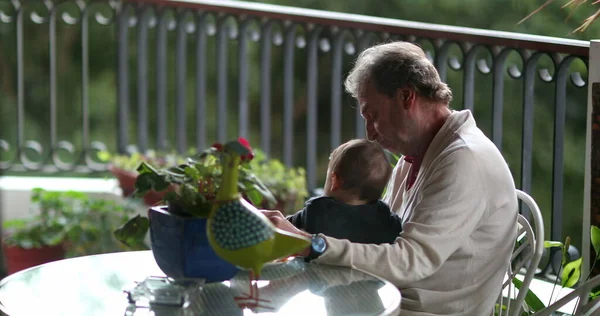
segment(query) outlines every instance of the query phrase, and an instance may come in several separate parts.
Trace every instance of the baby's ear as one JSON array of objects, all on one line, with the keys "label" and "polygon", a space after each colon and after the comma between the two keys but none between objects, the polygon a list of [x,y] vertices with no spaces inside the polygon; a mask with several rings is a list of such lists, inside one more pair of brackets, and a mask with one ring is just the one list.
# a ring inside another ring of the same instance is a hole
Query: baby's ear
[{"label": "baby's ear", "polygon": [[330,188],[329,188],[332,192],[341,188],[342,184],[342,182],[335,172],[332,172],[330,175]]}]

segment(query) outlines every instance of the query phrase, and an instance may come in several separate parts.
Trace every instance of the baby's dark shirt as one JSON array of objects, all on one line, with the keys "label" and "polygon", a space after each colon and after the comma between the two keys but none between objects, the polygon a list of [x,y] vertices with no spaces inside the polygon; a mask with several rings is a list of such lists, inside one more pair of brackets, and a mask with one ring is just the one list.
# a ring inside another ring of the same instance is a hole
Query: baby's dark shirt
[{"label": "baby's dark shirt", "polygon": [[351,205],[340,202],[330,197],[323,196],[309,199],[305,204],[305,208],[287,218],[294,226],[307,232],[313,234],[321,233],[325,235],[339,239],[346,239],[352,242],[376,244],[389,243],[393,243],[402,230],[402,225],[400,217],[396,214],[391,212],[389,206],[385,203],[381,201],[377,201],[360,205]]}]

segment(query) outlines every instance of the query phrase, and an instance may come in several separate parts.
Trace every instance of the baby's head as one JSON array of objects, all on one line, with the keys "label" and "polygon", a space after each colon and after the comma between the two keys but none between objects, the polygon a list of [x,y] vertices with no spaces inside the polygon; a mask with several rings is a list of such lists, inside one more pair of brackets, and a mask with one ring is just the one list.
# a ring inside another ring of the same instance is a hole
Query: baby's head
[{"label": "baby's head", "polygon": [[384,151],[377,143],[363,139],[353,139],[339,146],[331,153],[329,163],[324,191],[326,196],[332,197],[347,203],[355,202],[358,203],[365,203],[378,200],[382,194],[392,173],[392,167],[387,159]]}]

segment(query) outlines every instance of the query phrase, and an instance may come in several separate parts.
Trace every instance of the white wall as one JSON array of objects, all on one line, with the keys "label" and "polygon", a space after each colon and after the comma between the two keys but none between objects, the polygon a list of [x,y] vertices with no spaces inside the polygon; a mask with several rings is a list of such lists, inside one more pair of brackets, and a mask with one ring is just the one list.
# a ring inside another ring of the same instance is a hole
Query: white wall
[{"label": "white wall", "polygon": [[121,190],[116,179],[67,178],[39,177],[0,177],[0,219],[3,221],[18,218],[30,217],[32,213],[30,206],[31,191],[35,188],[40,188],[50,191],[67,191],[72,190],[86,193],[93,197],[109,199],[119,199],[121,194]]}]

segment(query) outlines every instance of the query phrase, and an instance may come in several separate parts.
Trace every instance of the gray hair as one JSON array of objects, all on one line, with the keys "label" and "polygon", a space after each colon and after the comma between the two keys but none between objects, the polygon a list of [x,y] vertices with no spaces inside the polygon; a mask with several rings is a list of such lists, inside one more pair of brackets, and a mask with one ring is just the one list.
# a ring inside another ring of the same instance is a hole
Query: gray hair
[{"label": "gray hair", "polygon": [[366,83],[371,83],[377,91],[390,97],[394,97],[397,89],[407,87],[413,89],[416,93],[433,101],[449,104],[453,97],[451,89],[440,79],[439,74],[422,49],[416,45],[408,42],[397,41],[374,46],[367,49],[359,55],[352,70],[344,82],[346,91],[356,98],[363,95]]}]

